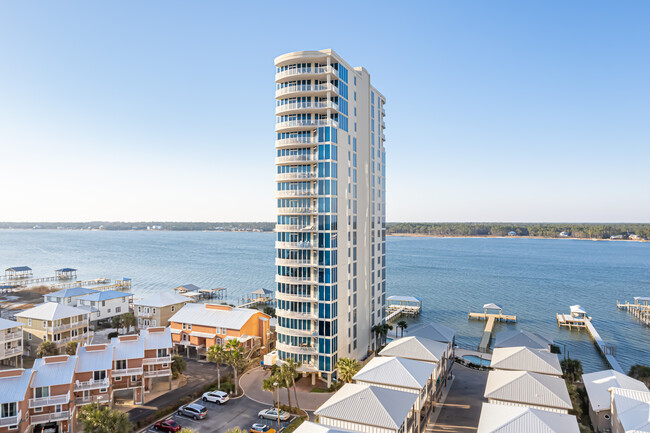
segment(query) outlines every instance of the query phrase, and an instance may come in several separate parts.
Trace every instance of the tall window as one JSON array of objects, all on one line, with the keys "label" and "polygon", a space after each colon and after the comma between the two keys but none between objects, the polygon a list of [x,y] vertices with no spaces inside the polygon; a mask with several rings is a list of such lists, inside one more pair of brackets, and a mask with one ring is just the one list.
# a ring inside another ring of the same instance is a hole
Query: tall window
[{"label": "tall window", "polygon": [[17,414],[17,404],[16,402],[13,402],[9,403],[3,403],[0,407],[0,417],[4,418],[9,417],[16,416]]}]

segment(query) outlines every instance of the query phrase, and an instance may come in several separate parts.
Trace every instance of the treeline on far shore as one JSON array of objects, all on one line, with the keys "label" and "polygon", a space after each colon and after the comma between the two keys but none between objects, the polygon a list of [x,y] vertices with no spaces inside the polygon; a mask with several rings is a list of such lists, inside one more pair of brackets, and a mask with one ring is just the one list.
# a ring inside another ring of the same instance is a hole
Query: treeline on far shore
[{"label": "treeline on far shore", "polygon": [[89,222],[0,222],[0,229],[48,229],[71,230],[158,230],[181,231],[272,231],[276,225],[271,222],[158,222],[154,221],[146,222],[122,222],[93,221]]},{"label": "treeline on far shore", "polygon": [[387,234],[410,234],[434,236],[459,237],[484,236],[506,236],[511,232],[515,232],[517,236],[554,238],[561,237],[567,237],[589,239],[608,239],[620,236],[624,239],[650,239],[650,224],[627,224],[623,223],[609,224],[565,223],[388,223],[387,228]]}]

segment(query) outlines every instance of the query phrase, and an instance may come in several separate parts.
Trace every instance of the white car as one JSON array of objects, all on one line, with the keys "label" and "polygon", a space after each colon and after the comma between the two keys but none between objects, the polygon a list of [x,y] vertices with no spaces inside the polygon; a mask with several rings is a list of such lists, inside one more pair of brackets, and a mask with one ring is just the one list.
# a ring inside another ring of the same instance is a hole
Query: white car
[{"label": "white car", "polygon": [[258,417],[261,419],[277,420],[278,418],[282,421],[286,421],[290,418],[290,414],[282,410],[279,411],[274,408],[262,410],[258,413]]},{"label": "white car", "polygon": [[225,403],[229,400],[229,396],[225,392],[221,391],[211,391],[203,394],[202,399],[205,402],[211,402],[215,403],[220,404],[220,405]]}]

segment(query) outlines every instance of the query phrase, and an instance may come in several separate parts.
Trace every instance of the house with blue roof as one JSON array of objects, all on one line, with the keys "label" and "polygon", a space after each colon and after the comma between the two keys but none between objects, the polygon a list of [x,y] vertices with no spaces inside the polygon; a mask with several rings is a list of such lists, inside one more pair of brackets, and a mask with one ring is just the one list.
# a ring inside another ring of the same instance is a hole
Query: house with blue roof
[{"label": "house with blue roof", "polygon": [[78,298],[91,294],[99,292],[95,290],[82,287],[74,287],[72,288],[64,289],[44,295],[44,302],[55,302],[64,305],[73,306],[77,306]]},{"label": "house with blue roof", "polygon": [[108,291],[99,291],[77,298],[77,307],[90,311],[90,322],[95,321],[111,319],[112,317],[121,315],[132,310],[133,296],[131,293],[110,290]]}]

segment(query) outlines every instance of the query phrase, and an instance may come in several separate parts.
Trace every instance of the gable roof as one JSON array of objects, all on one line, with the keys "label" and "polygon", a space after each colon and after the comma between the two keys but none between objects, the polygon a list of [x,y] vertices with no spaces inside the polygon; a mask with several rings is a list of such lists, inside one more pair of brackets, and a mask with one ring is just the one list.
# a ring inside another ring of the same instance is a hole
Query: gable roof
[{"label": "gable roof", "polygon": [[419,361],[403,358],[379,356],[369,361],[352,379],[363,382],[388,385],[399,387],[418,389],[424,388],[436,369],[436,365],[432,363]]},{"label": "gable roof", "polygon": [[453,329],[438,323],[431,322],[418,328],[417,328],[410,332],[409,331],[409,335],[414,336],[419,336],[435,341],[447,343],[451,343],[454,341],[455,333],[457,333]]},{"label": "gable roof", "polygon": [[23,323],[18,322],[6,319],[0,318],[0,330],[4,330],[9,329],[16,327],[22,327]]},{"label": "gable roof", "polygon": [[526,371],[559,376],[563,374],[558,356],[543,349],[533,349],[523,346],[521,347],[510,347],[498,348],[493,351],[490,366],[496,370],[511,370]]},{"label": "gable roof", "polygon": [[264,288],[260,288],[252,292],[252,294],[257,295],[262,295],[266,296],[270,295],[274,293],[272,290],[269,290]]},{"label": "gable roof", "polygon": [[144,349],[147,350],[159,349],[168,348],[173,348],[172,344],[171,331],[169,327],[165,327],[167,328],[163,328],[159,331],[155,329],[149,328],[140,331],[140,335],[144,342]]},{"label": "gable roof", "polygon": [[538,409],[517,406],[483,403],[477,433],[519,433],[523,432],[530,433],[578,433],[580,432],[577,420],[575,416]]},{"label": "gable roof", "polygon": [[134,301],[132,305],[142,306],[157,307],[159,308],[167,306],[174,305],[181,303],[185,303],[190,302],[188,298],[179,294],[172,292],[160,292],[139,300]]},{"label": "gable roof", "polygon": [[77,270],[78,269],[70,268],[60,268],[62,269],[57,269],[56,272],[76,272]]},{"label": "gable roof", "polygon": [[611,394],[613,403],[616,407],[616,413],[619,421],[626,432],[635,433],[645,433],[650,432],[650,392],[646,392],[616,388],[611,388]]},{"label": "gable roof", "polygon": [[54,302],[45,302],[47,303],[40,304],[34,307],[15,314],[16,317],[22,317],[43,320],[49,320],[49,321],[62,319],[82,315],[87,315],[88,311],[79,308],[61,304]]},{"label": "gable roof", "polygon": [[0,404],[6,403],[17,402],[24,400],[28,390],[33,374],[33,369],[26,369],[21,371],[19,375],[0,377]]},{"label": "gable roof", "polygon": [[532,405],[550,407],[562,409],[571,409],[572,405],[564,379],[559,377],[522,371],[502,371],[494,370],[489,372],[484,396],[485,398]]},{"label": "gable roof", "polygon": [[412,302],[422,302],[422,299],[417,297],[412,296],[398,295],[394,295],[387,297],[387,301],[393,301]]},{"label": "gable roof", "polygon": [[259,312],[258,310],[245,308],[218,309],[206,308],[206,304],[199,304],[189,303],[185,305],[168,320],[171,322],[175,322],[212,327],[221,327],[231,329],[240,329],[254,315]]},{"label": "gable roof", "polygon": [[589,400],[589,402],[595,413],[604,410],[610,410],[611,406],[611,399],[610,388],[620,388],[644,392],[648,392],[647,386],[642,382],[617,371],[612,369],[592,373],[584,374],[582,378]]},{"label": "gable roof", "polygon": [[113,347],[107,344],[105,349],[95,350],[88,350],[88,346],[83,346],[77,349],[77,364],[75,368],[75,372],[87,372],[112,369],[113,361]]},{"label": "gable roof", "polygon": [[197,291],[201,289],[197,286],[193,284],[184,284],[186,285],[182,285],[175,288],[175,290],[182,289],[184,289],[188,291]]},{"label": "gable roof", "polygon": [[392,356],[427,362],[438,362],[445,357],[448,348],[447,344],[440,342],[417,336],[411,336],[394,340],[386,346],[379,354],[381,356]]},{"label": "gable roof", "polygon": [[[76,356],[58,355],[48,357],[35,359],[33,369],[35,371],[34,378],[31,385],[32,388],[68,384],[72,383],[75,370],[76,360]],[[50,359],[59,357],[63,360],[54,362],[45,362]]]},{"label": "gable roof", "polygon": [[502,310],[502,308],[498,305],[494,303],[486,303],[488,304],[484,304],[482,308],[485,309],[491,309]]},{"label": "gable roof", "polygon": [[79,300],[96,301],[102,301],[119,298],[128,297],[134,296],[130,293],[123,292],[117,291],[109,290],[105,291],[97,292],[80,297]]},{"label": "gable roof", "polygon": [[98,292],[99,291],[82,287],[75,287],[61,290],[44,295],[47,297],[62,298],[82,296]]},{"label": "gable roof", "polygon": [[498,333],[495,341],[494,348],[507,347],[513,347],[524,346],[537,349],[548,349],[553,342],[553,341],[539,334],[523,330],[516,330],[512,331],[503,331]]},{"label": "gable roof", "polygon": [[124,360],[129,359],[144,358],[144,340],[138,336],[135,338],[126,340],[122,339],[118,336],[111,339],[111,346],[114,348],[113,353],[113,360]]},{"label": "gable roof", "polygon": [[399,429],[406,419],[408,414],[418,398],[418,394],[405,392],[363,384],[353,384],[347,383],[319,408],[314,413],[320,416],[334,418],[351,422],[381,427],[389,429]]},{"label": "gable roof", "polygon": [[6,269],[6,271],[10,271],[21,272],[29,271],[33,270],[29,267],[27,266],[18,266],[14,267],[11,267]]}]

